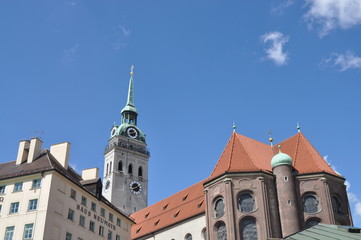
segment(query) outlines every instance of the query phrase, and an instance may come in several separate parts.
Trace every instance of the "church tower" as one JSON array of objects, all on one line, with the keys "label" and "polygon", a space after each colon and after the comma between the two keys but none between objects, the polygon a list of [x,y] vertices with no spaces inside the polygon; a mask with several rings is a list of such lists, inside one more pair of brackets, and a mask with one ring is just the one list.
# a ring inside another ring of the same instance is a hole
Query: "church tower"
[{"label": "church tower", "polygon": [[103,179],[104,184],[103,189],[103,195],[113,204],[121,210],[129,215],[146,207],[148,199],[148,166],[149,154],[146,143],[145,136],[141,130],[137,126],[137,121],[138,113],[134,103],[133,78],[133,71],[134,67],[132,65],[130,76],[128,95],[127,102],[121,113],[121,123],[119,126],[115,125],[111,128],[110,137],[108,144],[105,150],[104,172]]}]

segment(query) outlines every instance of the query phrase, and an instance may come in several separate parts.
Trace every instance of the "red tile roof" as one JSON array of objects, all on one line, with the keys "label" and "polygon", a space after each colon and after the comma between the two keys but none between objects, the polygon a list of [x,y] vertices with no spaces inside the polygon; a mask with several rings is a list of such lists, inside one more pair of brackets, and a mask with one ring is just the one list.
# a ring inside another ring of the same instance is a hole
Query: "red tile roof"
[{"label": "red tile roof", "polygon": [[271,146],[244,136],[237,133],[233,133],[216,165],[209,178],[156,203],[131,215],[131,217],[135,220],[136,224],[132,226],[131,234],[131,238],[134,239],[147,235],[205,212],[203,189],[203,183],[227,173],[238,172],[251,172],[260,171],[272,173],[271,160],[274,155],[273,151],[277,153],[278,151],[277,145],[281,145],[282,152],[287,153],[293,160],[293,165],[300,174],[326,172],[335,176],[339,176],[325,161],[313,146],[309,142],[302,133],[298,133],[290,138],[274,146],[272,150]]}]

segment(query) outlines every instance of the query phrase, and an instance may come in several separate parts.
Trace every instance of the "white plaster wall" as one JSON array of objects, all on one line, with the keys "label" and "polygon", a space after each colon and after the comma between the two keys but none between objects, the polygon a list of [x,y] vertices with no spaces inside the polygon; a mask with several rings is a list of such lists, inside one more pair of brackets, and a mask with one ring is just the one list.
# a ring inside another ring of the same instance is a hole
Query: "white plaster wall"
[{"label": "white plaster wall", "polygon": [[195,240],[202,240],[202,236],[201,234],[202,230],[206,227],[206,222],[205,215],[201,215],[201,216],[182,222],[181,224],[175,225],[170,228],[156,233],[153,237],[146,238],[143,240],[169,240],[173,239],[178,240],[184,240],[186,235],[189,233],[192,235],[192,239]]}]

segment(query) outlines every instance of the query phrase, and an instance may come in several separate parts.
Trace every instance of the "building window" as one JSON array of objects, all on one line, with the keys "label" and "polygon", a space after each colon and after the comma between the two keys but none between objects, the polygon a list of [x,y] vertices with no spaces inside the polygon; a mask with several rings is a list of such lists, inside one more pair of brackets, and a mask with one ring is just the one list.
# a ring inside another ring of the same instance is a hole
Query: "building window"
[{"label": "building window", "polygon": [[81,204],[84,206],[87,206],[87,198],[83,196],[82,196],[81,200]]},{"label": "building window", "polygon": [[254,200],[252,195],[248,193],[244,193],[240,195],[238,199],[238,207],[241,212],[250,212],[254,211],[255,207],[255,200]]},{"label": "building window", "polygon": [[82,215],[80,215],[79,220],[79,225],[83,227],[85,226],[85,217]]},{"label": "building window", "polygon": [[65,240],[72,240],[72,234],[68,232],[66,232],[66,236]]},{"label": "building window", "polygon": [[216,230],[217,232],[217,240],[227,240],[227,236],[226,225],[222,222],[220,223],[219,223],[216,229],[218,230]]},{"label": "building window", "polygon": [[19,209],[19,202],[13,202],[15,203],[11,203],[10,210],[9,214],[10,212],[10,214],[17,213]]},{"label": "building window", "polygon": [[41,184],[41,179],[34,179],[32,184],[32,188],[35,189],[36,188],[40,188]]},{"label": "building window", "polygon": [[116,240],[120,240],[120,236],[118,235],[116,235]]},{"label": "building window", "polygon": [[112,240],[112,231],[108,230],[107,240]]},{"label": "building window", "polygon": [[113,214],[111,213],[109,213],[109,221],[113,222]]},{"label": "building window", "polygon": [[92,202],[91,205],[91,209],[92,211],[96,212],[96,203]]},{"label": "building window", "polygon": [[309,228],[314,226],[320,223],[320,219],[316,218],[309,218],[311,219],[307,220],[306,224],[307,228]]},{"label": "building window", "polygon": [[74,221],[74,211],[71,209],[69,209],[68,212],[68,217],[67,218],[72,221]]},{"label": "building window", "polygon": [[118,164],[118,171],[123,171],[123,165],[121,160]]},{"label": "building window", "polygon": [[185,237],[184,239],[187,240],[192,240],[192,235],[188,233]]},{"label": "building window", "polygon": [[341,214],[343,214],[342,208],[338,197],[334,196],[332,196],[331,201],[332,201],[332,205],[334,213]]},{"label": "building window", "polygon": [[29,202],[28,211],[32,211],[37,209],[38,199],[31,199],[33,200],[29,200]]},{"label": "building window", "polygon": [[93,232],[94,232],[95,227],[95,223],[92,221],[90,221],[89,224],[89,230]]},{"label": "building window", "polygon": [[71,189],[70,198],[74,199],[75,201],[76,199],[76,194],[77,192],[73,189]]},{"label": "building window", "polygon": [[103,226],[99,226],[99,234],[100,236],[104,236],[104,227]]},{"label": "building window", "polygon": [[106,175],[108,175],[109,165],[109,163],[107,163],[106,170]]},{"label": "building window", "polygon": [[4,194],[5,192],[5,187],[7,186],[3,185],[1,186],[0,187],[0,194]]},{"label": "building window", "polygon": [[22,239],[32,239],[33,237],[33,224],[26,224],[24,228],[24,238]]},{"label": "building window", "polygon": [[133,168],[132,164],[129,164],[128,170],[128,174],[131,174],[129,175],[133,174]]},{"label": "building window", "polygon": [[319,211],[319,202],[314,194],[307,194],[309,195],[305,195],[303,199],[304,211],[304,212],[309,213],[315,213]]},{"label": "building window", "polygon": [[102,207],[100,213],[102,217],[105,217],[105,209],[103,208]]},{"label": "building window", "polygon": [[121,226],[121,219],[119,218],[117,218],[117,226]]},{"label": "building window", "polygon": [[201,238],[202,240],[206,240],[207,238],[206,228],[203,228],[201,234]]},{"label": "building window", "polygon": [[256,223],[254,219],[246,219],[241,222],[240,230],[241,228],[241,234],[242,240],[256,240],[258,239],[257,232],[257,228]]},{"label": "building window", "polygon": [[138,175],[139,177],[143,177],[143,170],[141,166],[138,168]]},{"label": "building window", "polygon": [[6,227],[5,235],[4,240],[13,240],[14,230],[15,227],[13,226],[9,227]]},{"label": "building window", "polygon": [[222,198],[218,198],[220,199],[216,200],[215,205],[215,217],[218,218],[223,216],[224,214],[224,203]]},{"label": "building window", "polygon": [[0,212],[1,214],[2,205],[0,205]]},{"label": "building window", "polygon": [[19,183],[15,183],[14,186],[14,192],[22,191],[22,189],[23,183],[21,182],[17,182]]}]

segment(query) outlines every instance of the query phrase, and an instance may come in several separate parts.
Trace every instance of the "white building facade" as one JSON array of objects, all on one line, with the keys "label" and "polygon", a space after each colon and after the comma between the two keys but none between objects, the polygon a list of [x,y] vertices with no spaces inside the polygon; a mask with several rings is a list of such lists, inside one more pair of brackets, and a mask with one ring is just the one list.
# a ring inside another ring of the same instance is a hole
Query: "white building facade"
[{"label": "white building facade", "polygon": [[41,149],[41,141],[35,138],[30,141],[20,141],[18,156],[16,161],[0,164],[0,239],[8,240],[27,239],[71,240],[100,239],[124,240],[130,239],[130,232],[133,222],[127,215],[120,211],[101,195],[102,185],[96,168],[83,170],[82,176],[78,175],[68,164],[70,144],[66,143],[51,146],[50,151]]}]

